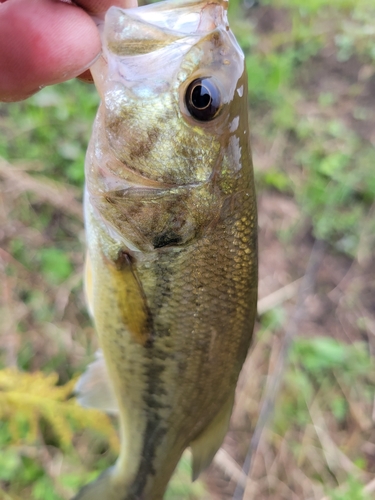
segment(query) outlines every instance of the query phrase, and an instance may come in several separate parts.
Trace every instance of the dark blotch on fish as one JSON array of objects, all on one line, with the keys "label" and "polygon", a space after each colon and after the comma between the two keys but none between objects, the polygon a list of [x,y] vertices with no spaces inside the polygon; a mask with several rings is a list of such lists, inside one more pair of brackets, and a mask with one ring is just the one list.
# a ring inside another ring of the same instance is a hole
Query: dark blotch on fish
[{"label": "dark blotch on fish", "polygon": [[160,248],[167,246],[173,245],[177,245],[182,242],[182,237],[179,235],[173,232],[166,232],[156,236],[153,240],[153,245],[155,249]]}]

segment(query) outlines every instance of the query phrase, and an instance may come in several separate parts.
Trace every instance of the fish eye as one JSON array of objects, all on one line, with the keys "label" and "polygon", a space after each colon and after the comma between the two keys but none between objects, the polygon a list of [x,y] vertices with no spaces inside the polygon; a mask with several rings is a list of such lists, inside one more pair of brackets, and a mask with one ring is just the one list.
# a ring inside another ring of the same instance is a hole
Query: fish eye
[{"label": "fish eye", "polygon": [[215,83],[209,76],[205,78],[200,78],[196,79],[189,84],[185,96],[185,100],[186,106],[191,115],[198,120],[203,121],[210,121],[217,115],[221,105],[221,97],[219,89]]}]

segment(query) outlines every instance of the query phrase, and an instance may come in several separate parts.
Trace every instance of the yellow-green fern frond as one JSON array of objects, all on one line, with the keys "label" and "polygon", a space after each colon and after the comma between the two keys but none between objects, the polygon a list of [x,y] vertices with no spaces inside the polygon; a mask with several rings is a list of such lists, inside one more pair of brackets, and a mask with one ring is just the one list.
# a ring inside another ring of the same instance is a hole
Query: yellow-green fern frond
[{"label": "yellow-green fern frond", "polygon": [[[73,380],[62,386],[57,386],[58,376],[54,373],[47,375],[42,372],[30,373],[21,372],[13,369],[0,370],[0,420],[8,422],[10,434],[14,443],[19,443],[23,441],[30,443],[37,440],[41,418],[48,423],[51,427],[62,449],[68,449],[71,445],[74,432],[86,429],[92,429],[108,439],[109,444],[114,450],[118,451],[118,439],[115,431],[108,416],[96,410],[90,410],[79,407],[74,398],[68,399],[77,381]],[[21,426],[20,423],[26,424],[26,431],[25,425]]]}]

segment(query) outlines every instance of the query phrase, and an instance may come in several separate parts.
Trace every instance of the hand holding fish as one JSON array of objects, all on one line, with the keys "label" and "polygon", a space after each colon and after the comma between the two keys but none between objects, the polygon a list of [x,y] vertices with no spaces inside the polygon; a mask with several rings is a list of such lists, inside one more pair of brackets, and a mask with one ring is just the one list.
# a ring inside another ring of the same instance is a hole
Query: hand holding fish
[{"label": "hand holding fish", "polygon": [[0,101],[13,101],[25,99],[45,86],[68,80],[85,72],[99,55],[101,48],[100,36],[91,16],[101,16],[112,4],[124,7],[133,7],[137,4],[136,0],[78,0],[74,5],[68,1],[48,0],[0,0]]}]

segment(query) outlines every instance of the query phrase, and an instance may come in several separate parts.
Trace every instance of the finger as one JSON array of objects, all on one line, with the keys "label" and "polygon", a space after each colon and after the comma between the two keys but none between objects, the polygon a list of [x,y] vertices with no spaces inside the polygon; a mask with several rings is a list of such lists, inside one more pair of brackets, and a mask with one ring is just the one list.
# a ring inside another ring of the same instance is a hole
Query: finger
[{"label": "finger", "polygon": [[75,3],[80,6],[88,12],[94,15],[98,15],[102,14],[108,10],[112,5],[118,6],[124,8],[130,8],[137,7],[137,0],[75,0]]},{"label": "finger", "polygon": [[76,77],[80,80],[87,83],[94,83],[94,81],[90,70],[86,70],[86,71]]},{"label": "finger", "polygon": [[23,99],[36,92],[40,87],[74,78],[85,71],[100,53],[100,38],[95,24],[88,14],[78,7],[55,0],[12,0],[0,3],[0,100],[16,100]]}]

